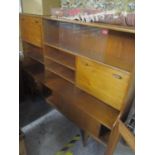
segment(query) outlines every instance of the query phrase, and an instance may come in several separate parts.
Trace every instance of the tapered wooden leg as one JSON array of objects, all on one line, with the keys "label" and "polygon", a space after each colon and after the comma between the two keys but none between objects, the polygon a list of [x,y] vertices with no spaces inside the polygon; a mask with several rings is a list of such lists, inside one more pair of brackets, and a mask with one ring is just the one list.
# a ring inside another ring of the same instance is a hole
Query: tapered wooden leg
[{"label": "tapered wooden leg", "polygon": [[87,141],[89,137],[89,134],[83,130],[80,130],[83,144],[84,148],[87,144]]},{"label": "tapered wooden leg", "polygon": [[120,138],[119,127],[119,121],[118,124],[117,122],[115,126],[112,130],[108,141],[108,144],[105,152],[104,155],[113,155],[113,154],[115,150],[117,145]]}]

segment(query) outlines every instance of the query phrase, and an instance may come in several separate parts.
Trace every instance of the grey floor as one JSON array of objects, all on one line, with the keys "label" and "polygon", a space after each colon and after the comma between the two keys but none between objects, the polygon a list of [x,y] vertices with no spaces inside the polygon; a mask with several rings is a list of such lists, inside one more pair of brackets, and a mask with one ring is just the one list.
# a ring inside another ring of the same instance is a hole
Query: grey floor
[{"label": "grey floor", "polygon": [[26,96],[24,101],[20,102],[19,109],[19,118],[20,118],[19,122],[19,126],[21,127],[25,126],[34,121],[38,118],[44,115],[52,109],[51,106],[48,105],[42,97],[39,96],[35,96],[32,100],[32,97],[28,95],[29,96]]},{"label": "grey floor", "polygon": [[[22,128],[22,130],[25,134],[25,138],[27,150],[28,155],[55,155],[57,151],[58,151],[69,141],[77,134],[79,133],[79,130],[76,125],[75,125],[67,119],[61,114],[57,111],[55,110],[51,110],[51,111],[34,121],[27,125]],[[81,140],[76,143],[71,149],[70,151],[72,151],[74,155],[102,155],[104,154],[105,146],[96,142],[96,141],[91,138],[89,138],[88,142],[86,147],[83,147]],[[119,144],[116,150],[114,155],[134,155],[134,153],[127,147],[121,144]]]}]

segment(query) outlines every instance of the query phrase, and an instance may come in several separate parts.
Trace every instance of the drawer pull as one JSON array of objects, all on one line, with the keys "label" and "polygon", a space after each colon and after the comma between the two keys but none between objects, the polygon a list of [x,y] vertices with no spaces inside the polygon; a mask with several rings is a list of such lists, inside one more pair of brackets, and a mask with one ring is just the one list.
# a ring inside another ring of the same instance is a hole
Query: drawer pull
[{"label": "drawer pull", "polygon": [[117,74],[113,74],[113,77],[118,79],[122,79],[122,76]]}]

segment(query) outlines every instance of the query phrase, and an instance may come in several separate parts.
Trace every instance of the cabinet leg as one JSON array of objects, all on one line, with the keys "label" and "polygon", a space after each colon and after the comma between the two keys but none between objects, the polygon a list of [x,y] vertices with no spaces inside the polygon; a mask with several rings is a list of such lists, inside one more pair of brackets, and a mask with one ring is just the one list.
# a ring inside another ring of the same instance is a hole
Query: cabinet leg
[{"label": "cabinet leg", "polygon": [[119,123],[116,123],[115,127],[112,129],[108,142],[108,144],[105,152],[104,155],[113,155],[113,154],[115,150],[117,145],[120,138],[119,127]]},{"label": "cabinet leg", "polygon": [[89,137],[89,134],[83,130],[80,130],[83,144],[84,148],[87,144],[87,141]]}]

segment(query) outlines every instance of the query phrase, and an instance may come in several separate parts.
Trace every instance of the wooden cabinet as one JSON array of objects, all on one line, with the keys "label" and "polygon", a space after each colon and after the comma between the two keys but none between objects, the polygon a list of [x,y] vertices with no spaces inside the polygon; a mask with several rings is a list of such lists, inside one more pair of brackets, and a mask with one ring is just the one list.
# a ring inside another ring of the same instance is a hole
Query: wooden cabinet
[{"label": "wooden cabinet", "polygon": [[77,66],[76,83],[78,87],[86,91],[92,95],[96,97],[109,105],[119,110],[121,109],[123,102],[124,97],[127,91],[129,81],[130,77],[130,73],[127,72],[122,70],[117,69],[107,65],[98,63],[88,59],[80,57],[78,57],[77,60]]},{"label": "wooden cabinet", "polygon": [[25,41],[39,47],[42,47],[42,21],[41,17],[32,16],[26,15],[21,15],[20,18],[21,35],[23,41]]},{"label": "wooden cabinet", "polygon": [[127,97],[132,98],[132,94],[129,90],[131,84],[132,70],[134,67],[134,29],[115,26],[109,26],[102,24],[83,23],[75,21],[62,20],[58,19],[45,17],[43,22],[44,40],[44,54],[46,71],[45,72],[45,85],[53,91],[53,96],[49,97],[48,102],[54,104],[56,108],[68,118],[75,123],[82,129],[100,141],[103,141],[104,133],[101,133],[105,127],[108,131],[112,130],[113,126],[119,115],[124,110],[128,103],[126,101]]},{"label": "wooden cabinet", "polygon": [[[31,57],[37,55],[42,52],[44,62],[43,63],[45,69],[45,73],[42,79],[44,85],[54,93],[46,100],[53,105],[68,118],[75,123],[81,128],[98,140],[103,141],[101,137],[104,135],[103,130],[105,128],[111,131],[120,113],[124,112],[128,104],[127,98],[132,98],[132,94],[129,90],[130,86],[134,81],[131,81],[132,74],[132,70],[134,67],[134,29],[126,27],[102,24],[88,23],[84,23],[76,21],[64,20],[53,18],[43,17],[43,23],[41,18],[34,16],[21,16],[21,22],[22,38],[25,43],[28,43],[25,51],[30,54]],[[43,36],[42,33],[42,22],[43,24]],[[36,71],[35,67],[30,67]],[[43,37],[43,43],[42,40],[42,35]]]}]

